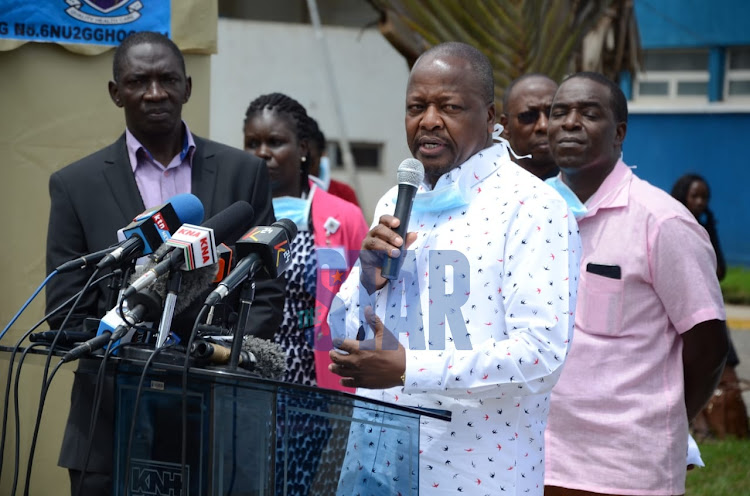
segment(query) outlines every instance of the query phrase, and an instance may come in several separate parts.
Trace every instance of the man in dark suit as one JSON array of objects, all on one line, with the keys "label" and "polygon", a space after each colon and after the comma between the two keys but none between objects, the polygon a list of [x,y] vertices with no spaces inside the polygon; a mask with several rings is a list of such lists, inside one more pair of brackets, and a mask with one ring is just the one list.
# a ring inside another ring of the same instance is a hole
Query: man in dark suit
[{"label": "man in dark suit", "polygon": [[[181,117],[182,106],[189,101],[192,79],[186,75],[184,60],[178,48],[171,40],[157,33],[141,32],[128,36],[116,50],[113,63],[113,81],[109,82],[109,93],[114,103],[125,111],[126,131],[116,142],[52,174],[49,184],[51,203],[47,243],[47,272],[66,261],[108,247],[117,241],[117,231],[145,209],[163,203],[175,194],[191,192],[202,201],[207,219],[239,200],[248,201],[255,210],[254,225],[270,225],[274,220],[267,169],[263,161],[248,153],[192,135]],[[73,495],[83,483],[81,495],[111,494],[113,447],[113,380],[108,378],[98,422],[86,477],[80,481],[85,459],[97,364],[83,360],[77,372],[71,397],[71,408],[58,464],[69,468]],[[250,333],[269,338],[282,322],[283,281],[258,285],[253,304]],[[84,286],[92,271],[82,270],[53,277],[47,287],[47,312],[51,311]],[[108,290],[105,283],[89,290],[77,306],[76,317],[66,324],[67,329],[80,326],[85,317],[101,317],[108,309]],[[51,328],[58,328],[65,317],[63,312],[50,319]]]}]

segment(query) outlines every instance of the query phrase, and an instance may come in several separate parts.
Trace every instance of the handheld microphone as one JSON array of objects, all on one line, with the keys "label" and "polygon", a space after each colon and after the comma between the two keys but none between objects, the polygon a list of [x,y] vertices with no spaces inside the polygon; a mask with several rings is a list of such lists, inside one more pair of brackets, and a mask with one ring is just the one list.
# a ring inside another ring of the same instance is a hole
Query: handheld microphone
[{"label": "handheld microphone", "polygon": [[[398,193],[394,216],[400,220],[400,224],[396,230],[396,232],[405,242],[410,215],[414,198],[418,188],[424,177],[424,168],[422,163],[418,159],[410,158],[404,160],[399,166],[397,171],[398,187]],[[386,279],[392,280],[397,279],[404,259],[405,251],[402,247],[398,258],[393,258],[386,256],[381,269],[381,275]]]},{"label": "handheld microphone", "polygon": [[111,309],[101,320],[97,336],[68,351],[62,358],[63,363],[77,359],[84,355],[102,348],[110,342],[116,343],[129,331],[132,325],[148,320],[152,320],[157,317],[161,311],[161,298],[157,295],[150,291],[144,291],[131,298],[128,303],[130,307],[126,310],[124,319],[118,312],[118,307]]},{"label": "handheld microphone", "polygon": [[164,204],[148,209],[136,217],[129,225],[124,228],[125,241],[121,242],[115,249],[100,260],[96,267],[101,269],[109,267],[125,259],[150,254],[164,242],[169,239],[178,227],[185,223],[198,224],[203,220],[204,211],[202,203],[194,194],[180,194],[172,197]]},{"label": "handheld microphone", "polygon": [[275,279],[291,265],[292,255],[290,248],[290,243],[297,234],[297,228],[295,223],[288,219],[281,219],[269,226],[259,226],[250,230],[238,240],[235,246],[236,253],[241,259],[235,268],[219,284],[216,289],[209,294],[205,301],[206,305],[214,306],[247,279],[252,277],[263,269],[262,278],[267,279]]},{"label": "handheld microphone", "polygon": [[[248,226],[253,224],[254,210],[249,203],[239,200],[206,221],[201,227],[212,229],[215,241],[233,243]],[[152,268],[144,273],[125,290],[123,296],[127,297],[149,286],[166,273],[181,266],[185,260],[185,251],[176,249],[166,255]]]}]

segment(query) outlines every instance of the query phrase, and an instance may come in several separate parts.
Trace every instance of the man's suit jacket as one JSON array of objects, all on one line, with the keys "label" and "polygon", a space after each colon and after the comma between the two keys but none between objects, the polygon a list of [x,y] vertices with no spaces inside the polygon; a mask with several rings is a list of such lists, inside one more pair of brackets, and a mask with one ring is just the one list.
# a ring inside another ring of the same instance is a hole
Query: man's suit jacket
[{"label": "man's suit jacket", "polygon": [[[117,232],[145,209],[131,167],[123,134],[116,142],[52,174],[49,183],[51,205],[47,241],[47,271],[51,271],[64,262],[110,246],[117,242]],[[191,192],[203,202],[205,218],[209,218],[237,201],[244,200],[251,204],[255,213],[254,225],[270,225],[274,219],[267,168],[262,160],[247,152],[194,136],[196,147],[192,161]],[[81,470],[86,447],[93,394],[93,375],[83,372],[84,362],[77,373],[71,398],[71,409],[60,458],[60,465]],[[258,285],[252,306],[251,333],[269,338],[281,324],[284,299],[284,284],[282,279]],[[111,432],[113,425],[112,405],[103,401],[88,470],[107,473],[111,470],[112,451]],[[51,311],[82,288],[93,270],[81,270],[55,276],[49,282],[46,289],[47,312]],[[65,327],[79,325],[84,316],[101,317],[107,310],[107,286],[105,282],[96,288],[91,288],[76,307],[78,318]],[[58,328],[67,312],[62,312],[49,320],[51,328]]]}]

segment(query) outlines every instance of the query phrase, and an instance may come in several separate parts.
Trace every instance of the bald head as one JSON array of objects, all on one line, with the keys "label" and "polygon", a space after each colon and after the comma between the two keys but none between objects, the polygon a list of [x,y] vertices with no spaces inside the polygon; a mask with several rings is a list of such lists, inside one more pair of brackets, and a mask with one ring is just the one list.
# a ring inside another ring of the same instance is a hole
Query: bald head
[{"label": "bald head", "polygon": [[486,57],[473,47],[460,43],[445,43],[437,46],[423,54],[414,65],[410,74],[407,89],[405,123],[408,143],[414,157],[421,161],[425,168],[425,179],[434,186],[441,176],[463,163],[478,152],[492,144],[491,134],[495,123],[495,111],[491,67]]},{"label": "bald head", "polygon": [[475,78],[477,82],[481,97],[487,103],[494,101],[494,79],[492,66],[488,58],[481,52],[473,46],[459,42],[445,42],[432,47],[423,53],[417,60],[414,65],[414,69],[422,62],[442,57],[455,57],[463,60],[469,65],[469,70],[467,74]]},{"label": "bald head", "polygon": [[533,174],[543,179],[553,176],[557,173],[557,169],[549,149],[547,133],[548,118],[553,98],[558,86],[552,79],[542,74],[533,73],[522,76],[511,82],[503,97],[503,111],[500,117],[500,122],[504,128],[503,136],[508,140],[513,150],[520,156],[531,155],[527,158],[515,159],[518,164]]}]

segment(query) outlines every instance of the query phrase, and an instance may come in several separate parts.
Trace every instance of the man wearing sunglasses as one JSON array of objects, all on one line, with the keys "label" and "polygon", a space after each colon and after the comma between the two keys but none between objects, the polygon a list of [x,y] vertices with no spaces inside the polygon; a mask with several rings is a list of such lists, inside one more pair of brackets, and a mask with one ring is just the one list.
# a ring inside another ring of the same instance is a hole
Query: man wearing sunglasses
[{"label": "man wearing sunglasses", "polygon": [[503,99],[503,111],[500,116],[500,123],[504,128],[502,136],[508,140],[512,149],[520,158],[513,157],[514,161],[520,166],[543,180],[557,175],[558,169],[551,155],[548,142],[547,131],[548,120],[553,97],[558,86],[553,80],[543,74],[531,73],[522,76],[512,81],[505,92]]}]

